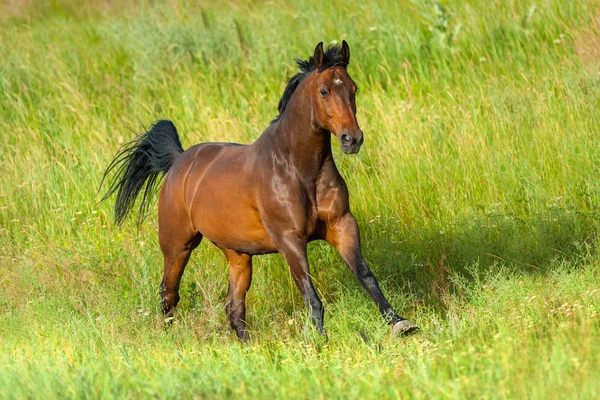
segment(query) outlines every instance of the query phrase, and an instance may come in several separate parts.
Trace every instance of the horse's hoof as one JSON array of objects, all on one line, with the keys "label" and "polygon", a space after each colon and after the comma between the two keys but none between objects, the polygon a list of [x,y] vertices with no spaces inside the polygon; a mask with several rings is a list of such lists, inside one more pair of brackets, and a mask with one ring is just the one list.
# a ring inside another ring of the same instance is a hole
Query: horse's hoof
[{"label": "horse's hoof", "polygon": [[417,332],[420,328],[409,320],[402,320],[396,323],[395,323],[392,330],[394,334],[398,335],[402,335],[406,336],[411,335]]}]

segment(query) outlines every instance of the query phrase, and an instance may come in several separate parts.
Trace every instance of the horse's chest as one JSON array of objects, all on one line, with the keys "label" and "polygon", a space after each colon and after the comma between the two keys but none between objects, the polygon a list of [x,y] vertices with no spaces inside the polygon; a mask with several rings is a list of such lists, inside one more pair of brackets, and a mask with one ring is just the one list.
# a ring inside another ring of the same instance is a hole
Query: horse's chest
[{"label": "horse's chest", "polygon": [[339,173],[332,177],[328,176],[326,180],[317,180],[316,182],[300,186],[297,191],[298,196],[295,201],[295,205],[299,205],[298,215],[300,215],[307,235],[312,235],[318,227],[320,222],[325,222],[338,217],[348,211],[348,194],[345,184],[338,182]]},{"label": "horse's chest", "polygon": [[298,214],[302,223],[303,223],[304,227],[305,234],[310,235],[314,232],[316,226],[318,221],[318,205],[316,192],[313,186],[302,191],[302,193],[298,200],[298,204],[300,205]]}]

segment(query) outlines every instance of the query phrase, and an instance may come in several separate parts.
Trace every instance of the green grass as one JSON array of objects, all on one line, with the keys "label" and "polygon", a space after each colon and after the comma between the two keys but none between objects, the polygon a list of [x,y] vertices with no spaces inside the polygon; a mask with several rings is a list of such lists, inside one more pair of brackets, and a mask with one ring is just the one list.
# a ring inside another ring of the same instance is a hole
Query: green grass
[{"label": "green grass", "polygon": [[[23,1],[0,2],[0,398],[211,398],[215,397],[340,398],[598,398],[600,391],[600,56],[600,1],[487,2],[381,1],[354,4],[344,1],[203,2],[49,1]],[[361,227],[364,253],[393,305],[423,328],[420,334],[406,339],[393,336],[362,289],[332,249],[318,242],[308,246],[313,278],[326,307],[327,343],[316,335],[280,255],[258,257],[248,303],[252,343],[240,345],[229,328],[224,311],[227,271],[221,252],[205,242],[194,254],[181,285],[182,298],[173,326],[165,331],[157,302],[162,263],[157,243],[155,211],[138,232],[134,217],[120,229],[111,222],[112,202],[98,204],[101,175],[120,145],[157,118],[173,119],[186,147],[202,141],[253,142],[276,114],[276,105],[288,77],[295,73],[293,58],[308,56],[318,41],[348,40],[352,55],[349,71],[359,86],[358,116],[366,141],[358,156],[343,155],[334,143],[336,161],[350,188],[352,209]]]}]

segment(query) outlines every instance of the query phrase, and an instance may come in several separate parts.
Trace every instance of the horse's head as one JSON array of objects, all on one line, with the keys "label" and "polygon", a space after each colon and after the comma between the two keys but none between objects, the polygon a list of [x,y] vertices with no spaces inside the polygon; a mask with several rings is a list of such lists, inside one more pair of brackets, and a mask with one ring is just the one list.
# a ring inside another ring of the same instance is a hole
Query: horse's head
[{"label": "horse's head", "polygon": [[313,121],[321,128],[335,134],[343,151],[348,154],[354,154],[358,152],[364,140],[363,134],[356,119],[356,108],[355,97],[357,86],[346,70],[350,57],[350,51],[347,42],[343,41],[336,62],[328,66],[325,59],[322,42],[316,46],[313,58],[315,70],[310,83],[311,96],[313,100]]}]

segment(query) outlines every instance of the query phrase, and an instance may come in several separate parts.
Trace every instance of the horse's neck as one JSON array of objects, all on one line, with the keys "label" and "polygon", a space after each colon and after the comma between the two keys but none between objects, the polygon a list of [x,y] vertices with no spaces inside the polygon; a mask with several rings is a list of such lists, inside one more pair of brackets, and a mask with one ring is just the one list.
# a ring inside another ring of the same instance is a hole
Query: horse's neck
[{"label": "horse's neck", "polygon": [[269,127],[257,141],[260,143],[258,147],[268,154],[267,159],[277,160],[295,171],[301,179],[307,181],[316,180],[326,162],[332,160],[330,133],[319,128],[312,123],[312,105],[306,79],[295,90],[279,120]]},{"label": "horse's neck", "polygon": [[310,108],[302,110],[297,108],[290,104],[290,108],[286,110],[284,114],[273,131],[273,137],[274,151],[279,156],[287,160],[303,178],[311,179],[319,174],[326,160],[332,156],[331,149],[330,133],[324,131],[313,126],[311,122],[311,113]]}]

